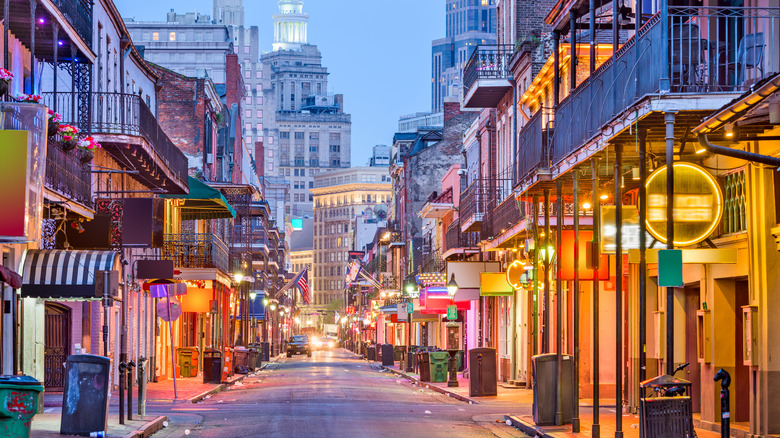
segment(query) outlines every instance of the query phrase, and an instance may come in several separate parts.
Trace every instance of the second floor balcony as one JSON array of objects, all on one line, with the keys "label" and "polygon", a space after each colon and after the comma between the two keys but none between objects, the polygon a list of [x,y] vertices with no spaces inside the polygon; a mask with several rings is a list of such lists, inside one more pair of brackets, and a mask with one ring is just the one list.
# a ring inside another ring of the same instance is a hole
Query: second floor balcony
[{"label": "second floor balcony", "polygon": [[518,134],[518,142],[514,185],[521,183],[521,191],[525,191],[536,183],[550,179],[550,151],[552,143],[552,129],[546,129],[542,112],[538,111],[520,130]]},{"label": "second floor balcony", "polygon": [[47,145],[45,187],[62,196],[66,199],[74,201],[90,209],[93,207],[91,180],[91,174],[89,165],[82,162],[77,155],[82,151],[77,149],[67,153],[56,140],[50,138]]},{"label": "second floor balcony", "polygon": [[443,256],[446,260],[450,255],[457,253],[478,253],[479,249],[478,246],[480,233],[462,233],[459,221],[455,221],[447,228],[445,236],[445,246]]},{"label": "second floor balcony", "polygon": [[510,68],[510,62],[514,53],[514,45],[505,44],[503,45],[480,45],[475,48],[463,70],[463,106],[467,108],[495,108],[499,102],[512,87],[511,83],[512,75]]},{"label": "second floor balcony", "polygon": [[162,259],[173,260],[176,267],[185,268],[207,268],[218,269],[227,274],[230,273],[228,251],[227,245],[216,235],[208,233],[184,233],[180,234],[165,234],[162,255]]},{"label": "second floor balcony", "polygon": [[45,105],[61,114],[64,123],[78,126],[83,133],[89,133],[102,145],[106,152],[113,155],[121,162],[130,161],[132,166],[140,171],[144,182],[154,182],[157,186],[175,194],[187,193],[188,187],[188,162],[182,151],[172,142],[159,125],[155,116],[138,95],[117,93],[91,93],[88,122],[81,115],[79,94],[71,92],[43,94]]}]

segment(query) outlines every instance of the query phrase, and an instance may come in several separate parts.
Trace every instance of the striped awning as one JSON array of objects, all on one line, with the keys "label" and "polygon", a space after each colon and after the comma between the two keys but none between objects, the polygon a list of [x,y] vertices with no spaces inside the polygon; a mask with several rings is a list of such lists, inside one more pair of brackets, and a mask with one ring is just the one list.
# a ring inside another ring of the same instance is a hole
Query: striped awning
[{"label": "striped awning", "polygon": [[119,253],[112,251],[61,250],[27,250],[24,255],[22,261],[22,284],[21,293],[23,297],[61,299],[94,299],[102,297],[102,291],[97,290],[96,281],[98,271],[120,271],[120,262]]}]

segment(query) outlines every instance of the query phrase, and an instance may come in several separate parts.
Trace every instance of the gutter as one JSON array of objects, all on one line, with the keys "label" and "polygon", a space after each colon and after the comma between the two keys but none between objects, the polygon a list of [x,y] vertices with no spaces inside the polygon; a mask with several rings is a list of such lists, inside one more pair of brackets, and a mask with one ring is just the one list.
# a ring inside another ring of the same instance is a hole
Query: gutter
[{"label": "gutter", "polygon": [[780,89],[780,73],[776,73],[774,77],[769,79],[754,92],[745,95],[726,107],[709,117],[702,123],[691,131],[696,134],[712,132],[718,129],[736,117],[740,116],[749,110],[758,105]]},{"label": "gutter", "polygon": [[699,142],[704,149],[710,152],[717,154],[748,161],[772,166],[780,170],[780,158],[755,153],[727,147],[712,144],[708,139],[706,134],[699,133],[698,138]]}]

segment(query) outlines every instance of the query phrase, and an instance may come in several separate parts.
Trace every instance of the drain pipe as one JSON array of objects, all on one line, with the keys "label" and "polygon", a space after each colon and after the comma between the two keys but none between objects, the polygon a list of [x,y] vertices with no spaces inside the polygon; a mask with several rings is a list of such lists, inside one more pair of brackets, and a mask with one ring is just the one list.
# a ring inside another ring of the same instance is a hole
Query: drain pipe
[{"label": "drain pipe", "polygon": [[712,144],[708,139],[706,134],[699,134],[698,137],[699,142],[704,149],[713,153],[730,157],[772,166],[780,170],[780,158],[764,155],[746,151],[731,148]]}]

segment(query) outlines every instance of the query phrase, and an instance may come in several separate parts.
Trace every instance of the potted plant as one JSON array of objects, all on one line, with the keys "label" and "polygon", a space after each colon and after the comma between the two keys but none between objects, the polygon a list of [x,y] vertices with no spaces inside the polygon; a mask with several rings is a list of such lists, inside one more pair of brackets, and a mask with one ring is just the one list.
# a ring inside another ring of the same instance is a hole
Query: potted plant
[{"label": "potted plant", "polygon": [[32,103],[38,104],[42,98],[42,96],[33,94],[28,94],[22,93],[14,97],[14,98],[17,102]]},{"label": "potted plant", "polygon": [[62,124],[58,126],[58,134],[62,137],[64,150],[68,151],[73,149],[78,146],[78,139],[79,129],[74,126],[66,124]]},{"label": "potted plant", "polygon": [[0,97],[4,96],[7,93],[9,85],[14,76],[10,71],[0,67]]},{"label": "potted plant", "polygon": [[51,110],[48,110],[48,134],[50,137],[56,135],[58,132],[59,124],[62,119],[61,115]]},{"label": "potted plant", "polygon": [[78,142],[78,147],[82,150],[82,154],[80,160],[84,164],[91,162],[94,157],[94,149],[100,149],[101,145],[90,136],[84,138]]}]

